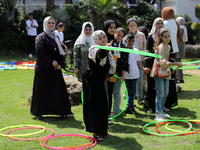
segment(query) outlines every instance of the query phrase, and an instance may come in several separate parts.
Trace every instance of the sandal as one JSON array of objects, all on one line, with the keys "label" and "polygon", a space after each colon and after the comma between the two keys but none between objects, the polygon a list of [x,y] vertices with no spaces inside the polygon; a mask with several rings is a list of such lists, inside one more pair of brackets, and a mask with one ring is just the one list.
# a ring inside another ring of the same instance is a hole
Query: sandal
[{"label": "sandal", "polygon": [[104,140],[102,136],[95,134],[93,134],[94,140],[95,138],[97,142],[99,142]]},{"label": "sandal", "polygon": [[144,105],[145,104],[141,101],[143,100],[138,100],[138,104],[140,105]]}]

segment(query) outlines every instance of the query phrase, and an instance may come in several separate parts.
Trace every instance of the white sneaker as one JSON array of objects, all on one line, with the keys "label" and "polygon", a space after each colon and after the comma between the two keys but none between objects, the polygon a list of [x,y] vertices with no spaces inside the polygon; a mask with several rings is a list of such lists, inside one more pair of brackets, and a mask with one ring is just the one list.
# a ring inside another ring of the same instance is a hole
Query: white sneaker
[{"label": "white sneaker", "polygon": [[157,121],[164,121],[164,117],[163,119],[162,115],[158,114],[156,114],[154,120]]},{"label": "white sneaker", "polygon": [[170,115],[167,114],[163,112],[160,114],[163,118],[170,118]]},{"label": "white sneaker", "polygon": [[30,52],[29,57],[32,57],[32,54]]},{"label": "white sneaker", "polygon": [[147,111],[147,113],[151,113],[150,114],[152,113],[152,109],[150,107]]},{"label": "white sneaker", "polygon": [[169,109],[164,106],[163,111],[168,112],[171,110]]}]

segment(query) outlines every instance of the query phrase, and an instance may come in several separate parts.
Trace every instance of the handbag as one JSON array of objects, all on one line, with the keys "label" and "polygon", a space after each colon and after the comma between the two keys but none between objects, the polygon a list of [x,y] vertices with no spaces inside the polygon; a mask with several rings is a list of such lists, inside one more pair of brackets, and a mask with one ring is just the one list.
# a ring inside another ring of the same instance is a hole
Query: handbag
[{"label": "handbag", "polygon": [[167,77],[171,75],[171,72],[169,68],[168,68],[164,70],[163,71],[157,63],[156,61],[156,67],[157,73],[159,78],[162,78]]}]

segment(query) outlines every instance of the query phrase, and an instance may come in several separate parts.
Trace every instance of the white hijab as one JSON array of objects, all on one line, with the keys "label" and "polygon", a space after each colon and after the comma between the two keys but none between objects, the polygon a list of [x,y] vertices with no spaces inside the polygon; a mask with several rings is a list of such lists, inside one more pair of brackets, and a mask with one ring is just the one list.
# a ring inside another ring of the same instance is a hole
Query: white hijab
[{"label": "white hijab", "polygon": [[[98,30],[94,32],[92,37],[93,43],[93,44],[89,49],[89,55],[88,53],[89,58],[95,62],[96,64],[96,54],[99,49],[95,47],[99,45],[98,42],[99,37],[102,32],[103,34],[107,35],[103,32],[105,31],[99,30]],[[110,74],[114,74],[116,69],[116,64],[112,54],[111,51],[109,51],[108,56],[109,61],[110,65],[110,69],[109,72]],[[104,66],[106,64],[107,58],[106,56],[105,58],[101,59],[100,62],[100,66]]]},{"label": "white hijab", "polygon": [[43,29],[46,34],[51,38],[54,39],[57,44],[59,51],[60,55],[64,55],[65,53],[62,48],[61,44],[59,40],[55,34],[55,26],[54,29],[52,31],[48,30],[47,24],[48,24],[49,19],[53,19],[55,24],[55,19],[51,16],[49,16],[45,18],[43,22]]},{"label": "white hijab", "polygon": [[[74,45],[76,45],[81,44],[82,45],[86,43],[84,42],[88,42],[91,47],[92,45],[92,35],[94,31],[94,29],[93,24],[89,22],[85,22],[82,26],[82,29],[81,33],[77,39]],[[90,25],[92,30],[92,34],[90,36],[86,36],[84,32],[85,28],[85,27],[88,23]]]},{"label": "white hijab", "polygon": [[188,40],[187,28],[185,26],[185,19],[183,17],[179,17],[175,20],[179,23],[181,29],[185,30],[184,31],[182,37],[184,42],[187,42]]},{"label": "white hijab", "polygon": [[156,27],[156,23],[157,25],[158,21],[162,21],[163,23],[163,19],[159,17],[154,20],[150,33],[149,34],[149,35],[153,35],[152,36],[155,41],[158,34],[158,31]]}]

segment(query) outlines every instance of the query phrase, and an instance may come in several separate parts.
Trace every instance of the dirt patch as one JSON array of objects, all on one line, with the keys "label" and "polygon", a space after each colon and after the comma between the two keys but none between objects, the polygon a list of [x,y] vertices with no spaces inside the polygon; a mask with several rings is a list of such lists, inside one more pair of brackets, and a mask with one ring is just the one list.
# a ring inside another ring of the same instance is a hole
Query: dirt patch
[{"label": "dirt patch", "polygon": [[[200,69],[196,68],[194,69],[183,70],[183,74],[193,74],[197,76],[200,76]],[[187,65],[187,67],[192,66],[200,66],[200,63],[197,63],[193,64]],[[186,67],[186,66],[185,65],[185,67]]]}]

